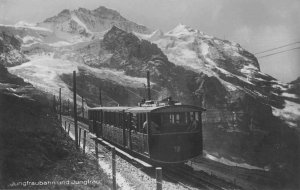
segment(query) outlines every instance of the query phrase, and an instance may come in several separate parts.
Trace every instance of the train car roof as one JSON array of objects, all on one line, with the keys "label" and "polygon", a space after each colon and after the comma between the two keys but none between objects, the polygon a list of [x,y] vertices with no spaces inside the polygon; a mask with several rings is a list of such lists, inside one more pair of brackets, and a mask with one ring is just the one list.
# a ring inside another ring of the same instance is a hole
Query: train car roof
[{"label": "train car roof", "polygon": [[128,112],[136,113],[143,112],[151,112],[155,113],[168,112],[182,112],[199,111],[205,111],[205,109],[200,107],[189,105],[168,105],[164,106],[160,106],[138,107],[133,107],[125,111]]},{"label": "train car roof", "polygon": [[122,111],[134,113],[144,113],[151,112],[155,113],[166,112],[181,112],[200,111],[205,111],[205,109],[200,107],[189,105],[169,105],[165,106],[144,106],[138,107],[140,106],[132,107],[100,107],[90,108],[90,110],[94,110],[113,111]]},{"label": "train car roof", "polygon": [[112,111],[122,111],[126,110],[130,108],[131,108],[133,107],[118,106],[114,107],[96,107],[88,109],[90,110],[97,110]]}]

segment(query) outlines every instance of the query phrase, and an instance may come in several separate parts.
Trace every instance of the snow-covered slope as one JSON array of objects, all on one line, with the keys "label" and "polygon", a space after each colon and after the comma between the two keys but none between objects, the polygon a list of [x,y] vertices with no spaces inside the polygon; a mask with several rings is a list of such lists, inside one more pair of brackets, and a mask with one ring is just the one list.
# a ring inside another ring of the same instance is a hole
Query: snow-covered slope
[{"label": "snow-covered slope", "polygon": [[31,61],[25,63],[21,65],[9,68],[9,72],[18,76],[22,78],[27,82],[31,83],[35,87],[51,94],[57,94],[59,88],[62,88],[62,96],[66,99],[72,99],[72,91],[70,90],[72,87],[67,85],[60,77],[64,74],[71,75],[74,71],[79,72],[78,68],[84,71],[97,78],[105,80],[112,81],[120,85],[135,88],[143,88],[143,84],[146,80],[143,78],[131,77],[124,74],[125,72],[108,69],[98,69],[89,67],[83,64],[68,61],[68,60],[57,59],[47,55],[37,56],[31,57]]},{"label": "snow-covered slope", "polygon": [[176,64],[200,73],[204,73],[209,76],[213,76],[220,79],[220,73],[230,77],[236,77],[247,82],[247,79],[251,78],[254,72],[261,74],[260,72],[259,65],[255,57],[240,46],[239,44],[216,38],[208,35],[198,30],[193,29],[184,25],[180,24],[172,30],[164,34],[160,31],[156,31],[149,35],[139,35],[139,37],[149,40],[158,45],[165,54],[166,54],[170,61]]},{"label": "snow-covered slope", "polygon": [[273,106],[273,114],[285,120],[290,125],[295,127],[299,118],[299,103],[286,100],[283,102],[283,106],[279,107],[272,104],[272,98],[283,99],[288,95],[293,96],[295,100],[299,100],[299,98],[293,94],[287,94],[284,92],[288,90],[288,85],[283,83],[260,71],[259,64],[256,57],[241,47],[239,44],[225,40],[219,39],[208,35],[198,30],[193,29],[185,25],[180,24],[168,32],[164,33],[158,30],[149,35],[135,33],[138,37],[152,42],[158,45],[168,58],[172,62],[187,69],[194,71],[198,73],[203,73],[208,76],[217,78],[228,91],[243,92],[255,98],[259,98],[265,102]]}]

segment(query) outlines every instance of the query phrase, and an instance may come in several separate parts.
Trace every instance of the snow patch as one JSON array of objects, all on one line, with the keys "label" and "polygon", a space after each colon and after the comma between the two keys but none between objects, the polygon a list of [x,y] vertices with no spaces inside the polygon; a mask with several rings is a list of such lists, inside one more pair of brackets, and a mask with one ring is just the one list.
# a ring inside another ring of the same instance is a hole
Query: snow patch
[{"label": "snow patch", "polygon": [[65,46],[72,45],[71,43],[64,41],[59,41],[54,43],[50,43],[47,45],[54,47],[61,47]]},{"label": "snow patch", "polygon": [[197,31],[191,28],[186,26],[187,25],[180,24],[178,25],[172,30],[167,33],[167,35],[171,36],[175,36],[179,37],[177,36],[187,35],[191,35],[191,34],[196,32]]},{"label": "snow patch", "polygon": [[201,43],[200,48],[203,55],[205,56],[209,54],[209,47],[207,43]]},{"label": "snow patch", "polygon": [[272,107],[272,111],[273,115],[282,119],[291,127],[299,127],[300,115],[300,104],[296,103],[291,101],[285,100],[285,106],[283,109],[279,109],[274,107]]},{"label": "snow patch", "polygon": [[225,158],[224,157],[218,158],[214,156],[204,152],[206,158],[207,158],[214,161],[219,162],[226,165],[231,166],[239,167],[249,169],[253,169],[267,171],[269,170],[267,168],[263,168],[255,166],[245,163],[237,163],[229,160]]},{"label": "snow patch", "polygon": [[281,94],[283,97],[291,98],[295,98],[295,99],[299,97],[295,94],[292,94],[284,92]]},{"label": "snow patch", "polygon": [[223,80],[221,80],[221,83],[230,91],[236,91],[238,88],[232,84]]},{"label": "snow patch", "polygon": [[92,33],[91,32],[83,22],[73,13],[71,14],[71,18],[86,30],[86,32]]},{"label": "snow patch", "polygon": [[20,21],[14,25],[4,25],[2,26],[6,26],[18,28],[27,28],[35,30],[39,30],[44,31],[51,32],[53,31],[47,28],[39,27],[35,24],[31,23],[28,23],[24,21]]},{"label": "snow patch", "polygon": [[249,65],[244,65],[244,66],[240,71],[244,74],[252,74],[253,72],[257,72],[258,71],[258,67],[257,69],[254,65],[250,64],[247,64]]},{"label": "snow patch", "polygon": [[48,55],[36,56],[29,57],[33,60],[18,66],[8,68],[9,72],[23,78],[34,86],[46,92],[53,94],[57,94],[58,89],[62,87],[62,94],[65,99],[72,99],[73,93],[69,89],[70,87],[61,80],[60,76],[63,74],[72,74],[74,71],[79,72],[78,68],[81,68],[98,78],[109,80],[113,81],[119,84],[124,86],[128,86],[134,88],[143,88],[143,84],[147,82],[145,78],[132,77],[125,75],[125,72],[108,69],[99,69],[90,67],[84,64],[69,61],[60,59],[53,58],[53,53]]},{"label": "snow patch", "polygon": [[31,36],[27,36],[29,35],[26,36],[22,39],[23,43],[29,43],[32,42],[30,43],[35,42],[41,42],[43,41],[39,38],[38,38]]},{"label": "snow patch", "polygon": [[[85,66],[87,65],[82,65],[81,68],[83,68],[91,74],[97,77],[98,78],[109,80],[111,80],[121,85],[130,87],[135,88],[143,88],[145,83],[146,83],[146,78],[142,78],[127,76],[124,71],[118,71],[113,69],[101,68],[101,69]],[[154,83],[151,84],[154,85]]]},{"label": "snow patch", "polygon": [[69,61],[64,60],[54,59],[48,56],[40,56],[40,57],[28,62],[18,66],[8,68],[9,72],[18,76],[25,79],[29,82],[34,86],[46,92],[53,94],[57,94],[59,88],[62,88],[62,96],[67,99],[72,99],[72,93],[67,85],[61,80],[59,76],[63,74],[71,74],[75,69],[78,73],[77,64]]}]

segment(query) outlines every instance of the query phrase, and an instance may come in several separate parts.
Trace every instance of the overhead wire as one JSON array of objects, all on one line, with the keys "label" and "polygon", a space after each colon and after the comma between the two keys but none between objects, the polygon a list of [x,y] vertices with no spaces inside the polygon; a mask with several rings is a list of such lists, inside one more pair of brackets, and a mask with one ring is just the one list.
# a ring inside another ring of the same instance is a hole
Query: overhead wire
[{"label": "overhead wire", "polygon": [[300,47],[297,47],[293,48],[286,50],[278,52],[265,55],[257,57],[258,58],[263,58],[278,54],[279,54],[290,51],[298,49],[300,49]]},{"label": "overhead wire", "polygon": [[297,44],[300,44],[300,41],[296,41],[298,42],[295,42],[287,44],[277,47],[265,50],[260,52],[254,53],[254,55],[262,54],[267,52],[272,51],[286,47]]}]

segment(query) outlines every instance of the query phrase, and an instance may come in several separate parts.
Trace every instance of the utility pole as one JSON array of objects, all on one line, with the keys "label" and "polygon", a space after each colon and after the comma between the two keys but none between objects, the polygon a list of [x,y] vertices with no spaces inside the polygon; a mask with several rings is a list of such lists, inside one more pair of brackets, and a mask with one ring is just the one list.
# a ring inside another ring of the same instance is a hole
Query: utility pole
[{"label": "utility pole", "polygon": [[75,134],[75,144],[77,149],[79,149],[78,140],[78,131],[77,116],[77,110],[76,95],[76,71],[73,71],[73,95],[74,111],[74,118]]},{"label": "utility pole", "polygon": [[82,107],[81,105],[82,111],[82,116],[84,119],[84,101],[83,96],[81,97],[82,103]]},{"label": "utility pole", "polygon": [[59,100],[60,114],[60,124],[62,124],[62,108],[61,95],[61,88],[59,88]]},{"label": "utility pole", "polygon": [[53,95],[53,108],[55,113],[57,113],[56,106],[56,97],[57,96]]},{"label": "utility pole", "polygon": [[148,96],[148,100],[151,100],[151,96],[150,87],[150,73],[151,72],[147,71],[147,88]]}]

